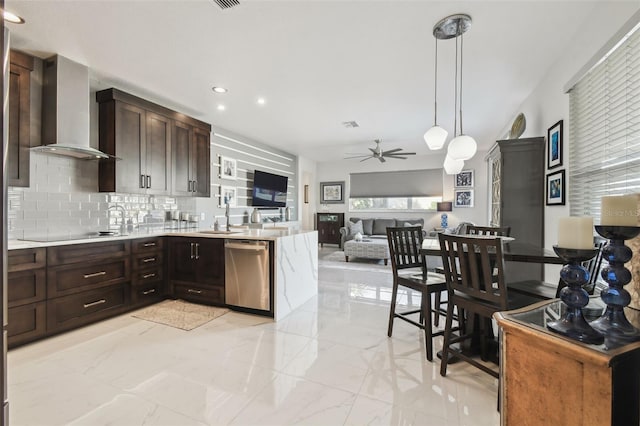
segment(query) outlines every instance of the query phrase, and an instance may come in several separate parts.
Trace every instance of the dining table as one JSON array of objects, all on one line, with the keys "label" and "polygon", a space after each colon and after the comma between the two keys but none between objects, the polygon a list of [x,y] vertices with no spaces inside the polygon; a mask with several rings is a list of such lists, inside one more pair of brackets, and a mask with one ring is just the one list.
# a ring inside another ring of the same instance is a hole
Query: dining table
[{"label": "dining table", "polygon": [[[553,250],[537,246],[530,243],[520,242],[509,237],[497,237],[503,239],[503,256],[505,261],[545,264],[554,264],[563,265],[562,259],[557,256]],[[422,247],[420,253],[426,256],[430,256],[441,257],[439,239],[428,238],[423,240]]]},{"label": "dining table", "polygon": [[[503,243],[502,246],[503,257],[506,262],[522,262],[532,264],[550,264],[563,265],[563,260],[552,250],[529,243],[518,241],[511,237],[480,236],[464,235],[465,237],[484,238],[501,238]],[[467,319],[466,326],[472,329],[473,333],[477,335],[463,350],[469,354],[475,354],[479,353],[481,339],[478,321],[473,317]],[[426,256],[430,256],[441,258],[441,252],[439,239],[435,238],[427,238],[423,240],[420,253]],[[489,359],[497,363],[497,345],[489,345],[493,347]],[[494,334],[489,326],[485,338],[490,338]],[[441,350],[437,355],[441,358]],[[521,273],[523,268],[519,268]],[[450,359],[450,363],[455,361]]]}]

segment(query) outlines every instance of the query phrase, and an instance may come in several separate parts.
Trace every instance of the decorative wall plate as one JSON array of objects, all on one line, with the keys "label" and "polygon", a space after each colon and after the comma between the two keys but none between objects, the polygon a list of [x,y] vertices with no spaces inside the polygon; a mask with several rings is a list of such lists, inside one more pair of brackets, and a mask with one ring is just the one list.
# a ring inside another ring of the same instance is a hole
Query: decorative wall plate
[{"label": "decorative wall plate", "polygon": [[526,128],[526,119],[523,113],[520,113],[514,120],[510,131],[509,138],[512,139],[516,139],[520,137],[524,132]]}]

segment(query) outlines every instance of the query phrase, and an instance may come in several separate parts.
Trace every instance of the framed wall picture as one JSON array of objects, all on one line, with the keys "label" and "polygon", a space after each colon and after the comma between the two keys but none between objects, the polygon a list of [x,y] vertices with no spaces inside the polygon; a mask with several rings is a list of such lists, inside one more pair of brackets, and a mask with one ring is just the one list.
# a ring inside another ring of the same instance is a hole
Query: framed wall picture
[{"label": "framed wall picture", "polygon": [[237,165],[235,159],[223,156],[220,156],[220,179],[236,180],[237,176]]},{"label": "framed wall picture", "polygon": [[562,165],[563,147],[563,120],[561,120],[548,129],[547,142],[547,169],[551,169]]},{"label": "framed wall picture", "polygon": [[462,170],[461,172],[455,175],[455,188],[469,188],[474,186],[474,170]]},{"label": "framed wall picture", "polygon": [[320,182],[320,188],[321,204],[332,204],[344,203],[344,181],[340,181],[336,182]]},{"label": "framed wall picture", "polygon": [[466,189],[461,190],[454,190],[454,207],[459,208],[466,208],[474,206],[474,190]]},{"label": "framed wall picture", "polygon": [[237,191],[236,187],[220,185],[220,207],[225,207],[226,203],[228,203],[230,207],[237,207]]},{"label": "framed wall picture", "polygon": [[565,205],[565,170],[560,170],[560,171],[548,174],[546,177],[546,205]]}]

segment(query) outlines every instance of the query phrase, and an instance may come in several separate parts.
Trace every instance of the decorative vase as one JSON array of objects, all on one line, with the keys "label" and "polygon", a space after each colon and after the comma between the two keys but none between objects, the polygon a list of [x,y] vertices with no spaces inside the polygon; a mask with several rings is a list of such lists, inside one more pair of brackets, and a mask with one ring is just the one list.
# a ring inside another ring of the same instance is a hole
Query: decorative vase
[{"label": "decorative vase", "polygon": [[608,283],[609,287],[601,292],[601,297],[607,307],[601,317],[590,323],[594,328],[604,334],[610,346],[628,343],[640,340],[640,331],[631,324],[625,316],[624,309],[631,302],[631,297],[628,291],[623,288],[632,279],[631,272],[623,265],[632,258],[632,250],[624,244],[624,240],[629,240],[640,234],[640,226],[622,226],[600,225],[595,227],[597,233],[603,237],[608,239],[609,243],[603,248],[603,259],[607,260],[608,265],[601,270],[601,277]]},{"label": "decorative vase", "polygon": [[567,263],[560,271],[560,276],[568,285],[560,292],[560,298],[566,307],[562,316],[557,320],[547,323],[547,328],[557,333],[585,343],[600,344],[604,343],[604,336],[593,328],[589,324],[584,318],[582,310],[589,302],[589,295],[582,287],[590,278],[589,271],[580,264],[592,258],[598,253],[598,249],[575,249],[552,246],[557,255]]},{"label": "decorative vase", "polygon": [[261,223],[262,219],[260,211],[256,208],[254,208],[251,215],[251,222],[254,223]]}]

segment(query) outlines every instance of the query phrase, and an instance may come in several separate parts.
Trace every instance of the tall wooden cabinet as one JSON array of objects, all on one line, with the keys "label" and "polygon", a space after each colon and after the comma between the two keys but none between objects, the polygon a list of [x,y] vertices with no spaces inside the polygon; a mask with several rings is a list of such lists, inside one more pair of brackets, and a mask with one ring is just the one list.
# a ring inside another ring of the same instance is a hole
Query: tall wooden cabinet
[{"label": "tall wooden cabinet", "polygon": [[7,184],[10,186],[29,187],[30,128],[31,123],[30,114],[31,73],[34,68],[34,58],[21,52],[11,50],[10,55],[9,96],[8,138]]},{"label": "tall wooden cabinet", "polygon": [[204,197],[210,197],[210,132],[204,130],[176,120],[173,130],[173,169],[174,173],[173,180],[173,195],[192,195]]},{"label": "tall wooden cabinet", "polygon": [[324,243],[340,245],[341,243],[340,228],[344,226],[344,213],[316,213],[316,228],[318,232],[318,242],[322,247]]},{"label": "tall wooden cabinet", "polygon": [[[490,180],[490,226],[511,226],[511,235],[519,242],[524,242],[540,247],[544,247],[544,209],[545,171],[544,167],[545,143],[544,137],[529,138],[497,141],[487,157]],[[542,279],[543,273],[543,265],[531,264],[521,264],[516,268],[509,268],[509,280]]]}]

